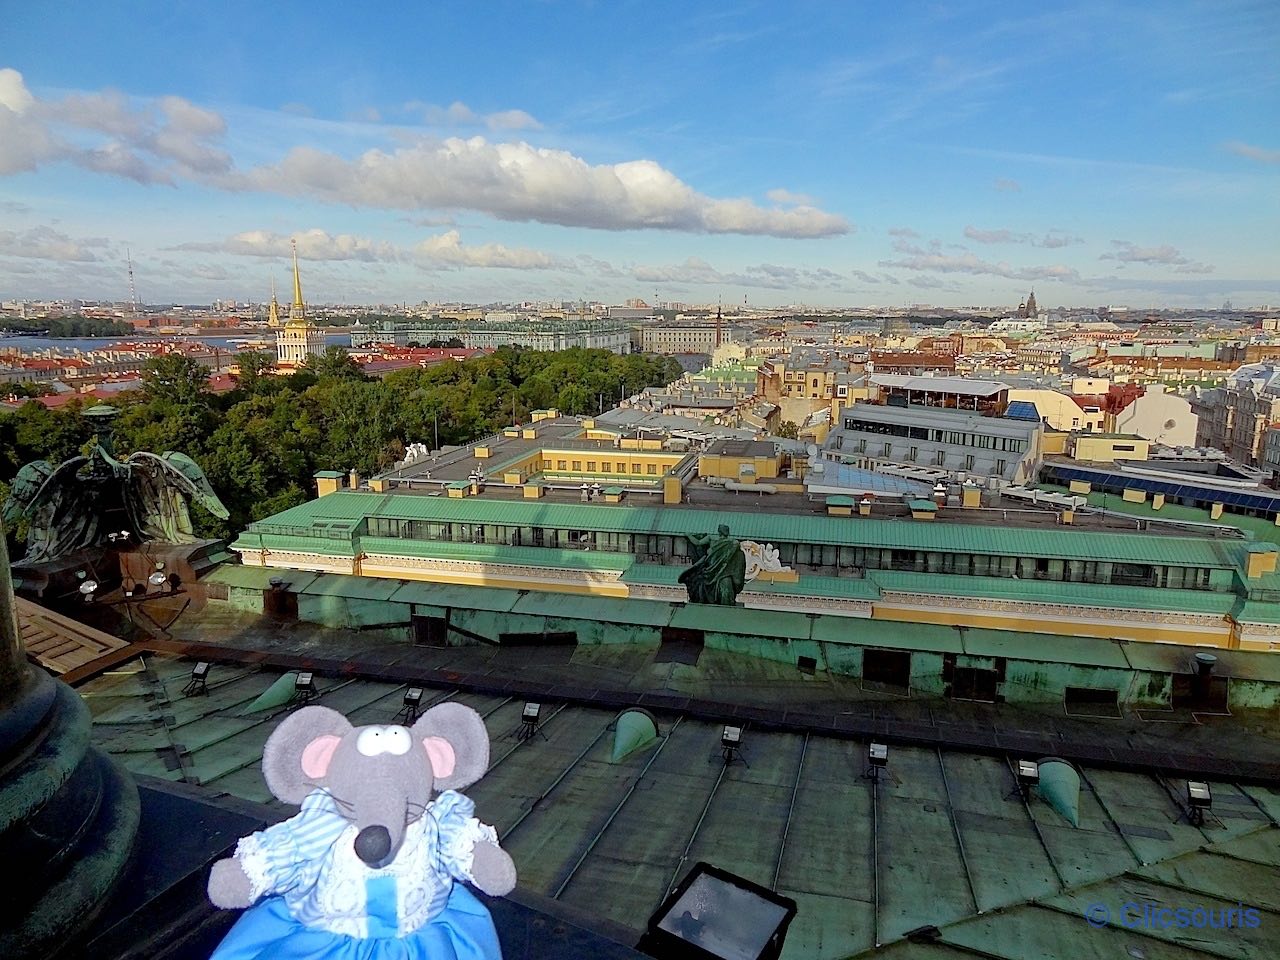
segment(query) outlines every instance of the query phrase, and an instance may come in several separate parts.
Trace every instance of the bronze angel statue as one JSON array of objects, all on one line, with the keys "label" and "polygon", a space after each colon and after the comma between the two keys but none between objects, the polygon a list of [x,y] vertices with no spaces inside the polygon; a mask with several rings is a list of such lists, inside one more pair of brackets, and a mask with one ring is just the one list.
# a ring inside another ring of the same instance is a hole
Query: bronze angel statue
[{"label": "bronze angel statue", "polygon": [[30,462],[18,472],[2,514],[6,525],[11,528],[24,521],[27,527],[27,551],[21,562],[28,565],[54,560],[73,552],[99,545],[108,532],[121,530],[120,520],[142,540],[189,544],[196,541],[188,504],[194,500],[215,517],[226,519],[229,515],[199,466],[185,454],[136,452],[118,461],[101,441],[95,444],[89,455],[73,457],[55,468],[46,460]]}]

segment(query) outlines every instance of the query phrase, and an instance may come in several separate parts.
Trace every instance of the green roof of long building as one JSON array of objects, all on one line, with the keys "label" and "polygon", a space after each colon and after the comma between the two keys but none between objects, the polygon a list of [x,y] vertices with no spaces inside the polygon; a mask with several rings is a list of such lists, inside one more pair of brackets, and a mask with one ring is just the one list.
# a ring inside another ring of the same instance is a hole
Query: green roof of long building
[{"label": "green roof of long building", "polygon": [[308,502],[251,525],[236,546],[251,546],[255,534],[282,535],[299,538],[324,538],[349,528],[350,522],[370,517],[587,530],[618,533],[675,535],[714,530],[718,523],[728,522],[732,536],[764,542],[786,542],[1060,559],[1230,569],[1239,569],[1248,541],[1191,537],[1084,531],[1055,527],[1036,529],[939,521],[928,523],[903,519],[876,519],[654,507],[550,503],[481,498],[447,499],[414,494],[339,492]]}]

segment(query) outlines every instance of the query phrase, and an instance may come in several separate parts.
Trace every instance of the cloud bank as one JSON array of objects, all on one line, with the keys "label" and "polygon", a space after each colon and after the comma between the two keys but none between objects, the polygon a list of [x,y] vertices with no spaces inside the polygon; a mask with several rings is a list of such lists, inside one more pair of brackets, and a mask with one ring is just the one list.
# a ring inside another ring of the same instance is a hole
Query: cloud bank
[{"label": "cloud bank", "polygon": [[[148,184],[173,184],[181,180],[230,191],[258,191],[354,206],[406,211],[470,210],[508,221],[527,221],[604,230],[673,230],[693,233],[764,235],[785,238],[819,238],[845,235],[854,229],[845,217],[818,209],[805,196],[774,190],[769,207],[747,198],[713,198],[697,191],[655,161],[644,159],[597,165],[567,151],[536,147],[524,141],[490,142],[483,137],[419,138],[390,150],[370,149],[353,159],[309,146],[293,146],[279,162],[239,169],[221,144],[228,126],[220,115],[172,95],[140,104],[117,92],[75,94],[56,100],[40,100],[29,91],[18,71],[0,68],[0,175],[30,171],[52,162],[67,162],[95,172]],[[493,130],[535,129],[538,121],[516,109],[482,117],[460,103],[443,110],[458,120],[477,120]]]},{"label": "cloud bank", "polygon": [[1099,256],[1100,260],[1114,260],[1123,263],[1133,263],[1175,266],[1175,273],[1204,274],[1215,271],[1213,265],[1193,261],[1186,257],[1176,248],[1168,244],[1151,247],[1141,247],[1127,240],[1112,240],[1115,251]]},{"label": "cloud bank", "polygon": [[413,264],[429,269],[485,268],[534,269],[577,269],[573,265],[545,252],[524,248],[511,248],[500,244],[464,245],[459,231],[451,230],[443,234],[426,238],[407,250],[390,242],[344,234],[332,235],[321,229],[310,229],[292,237],[261,230],[243,232],[221,241],[187,243],[176,246],[174,250],[269,258],[288,257],[291,252],[291,240],[296,240],[299,259],[326,262],[397,263]]}]

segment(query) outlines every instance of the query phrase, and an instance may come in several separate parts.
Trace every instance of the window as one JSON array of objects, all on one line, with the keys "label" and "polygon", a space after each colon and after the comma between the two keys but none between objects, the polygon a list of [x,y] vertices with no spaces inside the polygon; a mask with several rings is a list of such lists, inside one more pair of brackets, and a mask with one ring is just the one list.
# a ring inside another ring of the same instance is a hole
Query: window
[{"label": "window", "polygon": [[1065,687],[1064,702],[1067,714],[1071,716],[1087,716],[1120,718],[1121,714],[1118,705],[1118,694],[1116,690],[1097,688],[1069,687]]},{"label": "window", "polygon": [[587,461],[587,470],[590,472],[596,472],[596,461]]},{"label": "window", "polygon": [[576,472],[580,472],[582,468],[581,461],[574,460],[576,461],[572,461],[572,470]]},{"label": "window", "polygon": [[909,448],[907,459],[910,462],[915,462],[918,457],[918,448],[914,446]]},{"label": "window", "polygon": [[892,443],[886,441],[883,446],[883,456],[887,458],[891,456],[892,450]]},{"label": "window", "polygon": [[626,464],[622,462],[617,462],[617,473],[626,473]]},{"label": "window", "polygon": [[632,468],[631,470],[632,474],[637,474],[641,473],[641,464],[637,462],[632,464]]},{"label": "window", "polygon": [[996,462],[996,473],[1001,476],[1003,476],[1006,470],[1007,464],[1006,460],[1002,459],[998,459]]},{"label": "window", "polygon": [[612,473],[612,466],[610,462],[604,461],[601,464],[601,473]]},{"label": "window", "polygon": [[561,471],[567,471],[567,461],[563,460],[559,460],[557,469]]},{"label": "window", "polygon": [[657,471],[657,465],[651,462],[647,464],[646,469],[647,474],[652,475],[656,475]]},{"label": "window", "polygon": [[975,457],[972,455],[966,455],[964,461],[964,469],[967,471],[973,471],[975,464]]},{"label": "window", "polygon": [[868,648],[863,653],[862,682],[864,687],[871,685],[906,689],[910,687],[911,652]]},{"label": "window", "polygon": [[996,670],[956,666],[954,670],[951,688],[952,699],[968,700],[984,702],[996,702],[997,696],[998,675]]},{"label": "window", "polygon": [[945,458],[945,451],[940,449],[936,452],[935,459],[935,466],[943,466]]}]

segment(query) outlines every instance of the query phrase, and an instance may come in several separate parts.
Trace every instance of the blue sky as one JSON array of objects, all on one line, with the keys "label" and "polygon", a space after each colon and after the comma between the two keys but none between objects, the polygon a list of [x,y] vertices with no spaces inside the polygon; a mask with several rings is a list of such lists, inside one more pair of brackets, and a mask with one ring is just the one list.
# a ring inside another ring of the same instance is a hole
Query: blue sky
[{"label": "blue sky", "polygon": [[145,301],[265,298],[273,275],[283,284],[289,237],[298,237],[308,299],[335,302],[578,299],[833,305],[1015,304],[1033,287],[1041,304],[1163,306],[1280,304],[1280,5],[1274,2],[898,3],[481,2],[405,4],[170,2],[10,4],[0,23],[0,297],[127,297],[126,246]]}]

